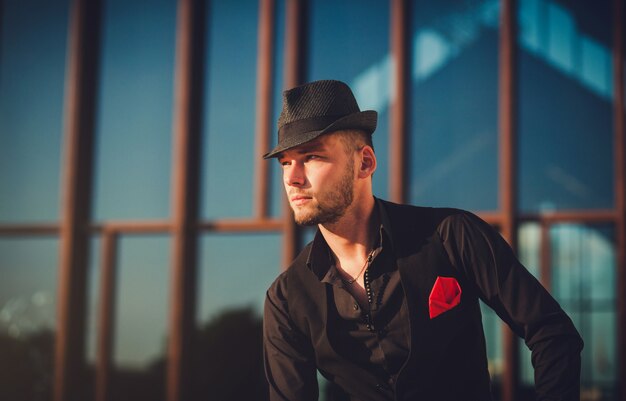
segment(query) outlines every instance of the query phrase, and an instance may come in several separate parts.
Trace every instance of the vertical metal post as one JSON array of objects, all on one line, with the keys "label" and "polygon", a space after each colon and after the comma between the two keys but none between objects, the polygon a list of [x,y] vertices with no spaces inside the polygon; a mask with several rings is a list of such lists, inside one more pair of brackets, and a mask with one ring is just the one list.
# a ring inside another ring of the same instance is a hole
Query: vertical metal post
[{"label": "vertical metal post", "polygon": [[[305,71],[306,32],[306,5],[305,0],[286,0],[285,58],[284,81],[286,88],[291,88],[302,83],[305,75]],[[285,224],[283,239],[283,251],[282,262],[285,267],[296,257],[300,247],[301,230],[295,223],[293,217],[293,213],[285,197],[283,197],[283,205]]]},{"label": "vertical metal post", "polygon": [[174,119],[173,132],[172,197],[172,248],[169,333],[166,400],[171,401],[184,401],[190,399],[190,381],[192,374],[192,350],[195,328],[196,294],[197,234],[199,186],[199,145],[200,141],[204,59],[205,7],[205,0],[179,0],[177,12]]},{"label": "vertical metal post", "polygon": [[407,118],[407,101],[409,84],[407,76],[409,58],[407,45],[408,39],[408,20],[409,16],[407,0],[391,0],[391,48],[393,60],[393,71],[392,90],[393,96],[391,108],[389,158],[390,162],[389,171],[390,199],[395,202],[402,203],[406,201],[406,190]]},{"label": "vertical metal post", "polygon": [[117,233],[111,230],[105,229],[102,234],[100,278],[97,339],[96,396],[96,401],[110,401],[110,395],[111,358],[113,346],[113,339],[115,316],[115,307],[117,264]]},{"label": "vertical metal post", "polygon": [[613,0],[613,18],[614,32],[613,49],[614,99],[614,116],[615,142],[614,146],[615,170],[615,204],[617,219],[616,223],[617,273],[617,292],[617,324],[618,374],[619,400],[626,401],[626,154],[626,134],[624,80],[624,25],[625,21],[624,0]]},{"label": "vertical metal post", "polygon": [[259,7],[258,51],[257,64],[257,87],[256,110],[256,133],[255,172],[254,186],[255,184],[254,214],[256,218],[263,219],[269,215],[269,162],[260,157],[268,151],[271,140],[272,125],[273,81],[274,39],[275,9],[275,0],[260,0]]},{"label": "vertical metal post", "polygon": [[[516,146],[515,123],[515,36],[516,0],[503,0],[501,14],[501,28],[499,48],[499,202],[502,219],[501,224],[502,234],[515,249],[517,243],[516,200],[516,159],[515,154]],[[513,333],[507,326],[503,326],[504,366],[502,381],[502,401],[514,401],[518,384],[519,371],[518,364],[518,344],[517,339]]]},{"label": "vertical metal post", "polygon": [[59,268],[56,341],[55,346],[54,391],[53,400],[58,401],[74,401],[79,399],[78,383],[83,383],[86,313],[86,297],[88,253],[88,222],[90,217],[95,103],[99,44],[99,22],[100,1],[74,0],[71,7],[66,78],[64,117],[63,165],[61,191]]}]

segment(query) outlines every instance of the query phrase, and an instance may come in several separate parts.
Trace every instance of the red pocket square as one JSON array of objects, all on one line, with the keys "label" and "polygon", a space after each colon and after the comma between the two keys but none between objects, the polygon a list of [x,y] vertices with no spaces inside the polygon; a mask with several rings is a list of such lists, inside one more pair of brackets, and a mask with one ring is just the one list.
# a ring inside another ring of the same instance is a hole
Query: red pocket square
[{"label": "red pocket square", "polygon": [[430,318],[432,319],[444,312],[456,306],[460,303],[461,295],[461,288],[456,279],[452,277],[444,277],[438,276],[429,295],[429,310]]}]

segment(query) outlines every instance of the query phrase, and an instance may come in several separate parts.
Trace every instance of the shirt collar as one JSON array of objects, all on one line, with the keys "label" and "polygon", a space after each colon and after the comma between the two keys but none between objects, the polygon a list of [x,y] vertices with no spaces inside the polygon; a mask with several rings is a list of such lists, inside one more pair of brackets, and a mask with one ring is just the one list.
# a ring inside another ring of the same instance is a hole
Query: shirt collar
[{"label": "shirt collar", "polygon": [[[312,242],[306,264],[309,269],[322,281],[331,266],[332,262],[329,248],[320,230],[318,228]],[[381,243],[377,244],[377,248],[389,246],[389,250],[393,250],[393,240],[391,227],[388,215],[382,201],[375,197],[376,206],[381,222],[379,239]]]}]

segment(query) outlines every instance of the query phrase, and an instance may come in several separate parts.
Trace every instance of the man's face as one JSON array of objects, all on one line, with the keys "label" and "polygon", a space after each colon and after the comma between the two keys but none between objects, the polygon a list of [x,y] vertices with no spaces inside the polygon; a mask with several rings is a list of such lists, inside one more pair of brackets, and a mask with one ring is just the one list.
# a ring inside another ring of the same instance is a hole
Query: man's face
[{"label": "man's face", "polygon": [[353,202],[354,171],[354,155],[347,153],[341,140],[335,135],[324,135],[304,144],[288,150],[281,153],[278,158],[283,170],[283,181],[289,201],[294,213],[296,223],[303,225],[313,225],[336,222]]}]

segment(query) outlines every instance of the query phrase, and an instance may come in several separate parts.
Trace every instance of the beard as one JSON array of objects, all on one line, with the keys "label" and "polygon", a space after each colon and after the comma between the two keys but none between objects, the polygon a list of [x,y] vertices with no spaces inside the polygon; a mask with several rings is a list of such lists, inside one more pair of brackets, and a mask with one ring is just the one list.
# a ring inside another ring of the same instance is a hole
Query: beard
[{"label": "beard", "polygon": [[311,204],[300,208],[292,206],[294,213],[295,222],[300,225],[307,226],[322,224],[336,223],[344,214],[353,201],[354,173],[354,163],[352,158],[348,163],[344,173],[338,182],[317,192],[316,196],[312,200]]}]

